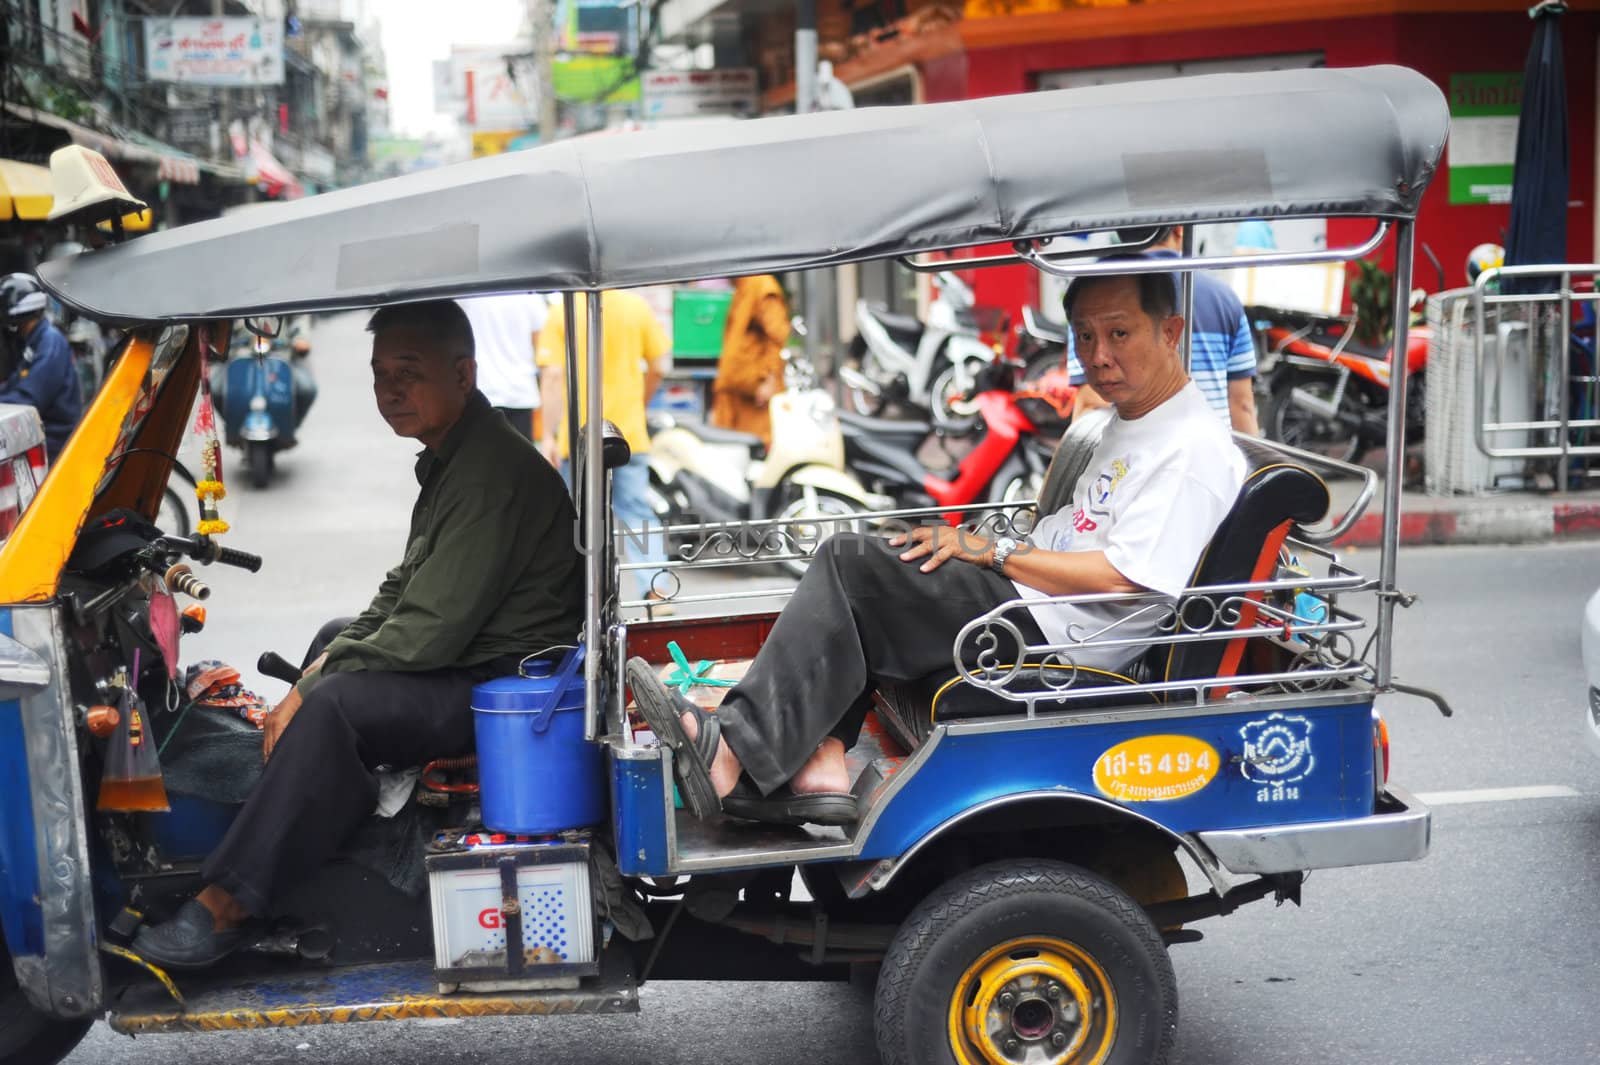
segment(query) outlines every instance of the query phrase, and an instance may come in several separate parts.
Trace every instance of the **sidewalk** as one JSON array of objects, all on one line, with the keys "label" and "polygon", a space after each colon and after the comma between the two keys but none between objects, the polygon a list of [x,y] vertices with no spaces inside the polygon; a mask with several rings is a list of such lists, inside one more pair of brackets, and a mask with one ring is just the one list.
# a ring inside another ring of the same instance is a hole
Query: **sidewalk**
[{"label": "sidewalk", "polygon": [[[1401,545],[1482,544],[1520,544],[1591,539],[1600,541],[1600,491],[1550,492],[1508,492],[1483,496],[1430,497],[1419,490],[1402,492],[1400,538]],[[1381,480],[1375,497],[1350,532],[1337,543],[1342,548],[1378,547],[1381,541],[1383,498],[1383,486]],[[1330,481],[1331,513],[1337,518],[1352,504],[1359,492],[1360,482],[1355,480]]]}]

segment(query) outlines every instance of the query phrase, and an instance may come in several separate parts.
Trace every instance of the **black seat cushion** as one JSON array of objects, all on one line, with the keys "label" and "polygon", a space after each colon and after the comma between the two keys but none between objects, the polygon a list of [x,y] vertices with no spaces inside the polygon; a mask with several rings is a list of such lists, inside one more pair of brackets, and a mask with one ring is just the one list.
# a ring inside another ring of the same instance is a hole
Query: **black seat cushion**
[{"label": "black seat cushion", "polygon": [[867,416],[841,409],[836,412],[842,429],[847,436],[860,434],[885,437],[908,437],[920,440],[932,434],[934,428],[927,421],[892,419],[876,416]]},{"label": "black seat cushion", "polygon": [[696,420],[677,419],[675,424],[707,443],[716,444],[728,444],[746,447],[754,457],[761,457],[765,452],[765,442],[758,435],[713,426]]},{"label": "black seat cushion", "polygon": [[924,324],[915,316],[893,313],[881,307],[872,308],[873,316],[895,341],[903,347],[914,350],[924,330]]}]

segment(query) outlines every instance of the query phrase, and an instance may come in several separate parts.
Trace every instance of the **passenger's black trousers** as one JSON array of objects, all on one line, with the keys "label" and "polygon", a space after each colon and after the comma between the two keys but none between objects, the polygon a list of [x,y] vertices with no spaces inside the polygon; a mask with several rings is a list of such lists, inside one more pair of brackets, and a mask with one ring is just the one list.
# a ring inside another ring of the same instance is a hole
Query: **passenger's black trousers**
[{"label": "passenger's black trousers", "polygon": [[[472,668],[410,673],[384,672],[333,673],[316,684],[284,732],[253,791],[216,850],[206,860],[200,872],[207,883],[221,886],[253,914],[264,917],[271,902],[332,857],[349,834],[374,810],[378,795],[377,766],[407,767],[471,752],[475,742],[470,688],[480,681],[515,670],[515,661],[506,660]],[[325,624],[307,652],[308,665],[350,619]]]},{"label": "passenger's black trousers", "polygon": [[[717,713],[731,749],[765,795],[789,780],[829,734],[852,747],[869,707],[874,681],[910,681],[954,669],[953,643],[970,620],[1017,595],[1012,583],[989,569],[952,559],[930,574],[919,571],[925,559],[903,563],[897,556],[906,548],[891,548],[878,536],[843,532],[823,543],[744,678],[727,694]],[[1043,638],[1024,610],[1007,614],[1030,644]]]}]

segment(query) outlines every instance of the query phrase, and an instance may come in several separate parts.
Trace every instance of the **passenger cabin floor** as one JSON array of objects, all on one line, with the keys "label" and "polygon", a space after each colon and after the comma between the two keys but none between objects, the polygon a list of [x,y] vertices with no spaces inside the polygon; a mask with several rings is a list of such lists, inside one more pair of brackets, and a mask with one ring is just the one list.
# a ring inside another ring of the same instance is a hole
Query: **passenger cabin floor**
[{"label": "passenger cabin floor", "polygon": [[[850,855],[861,821],[842,827],[811,825],[800,827],[766,824],[723,817],[703,821],[685,809],[675,810],[677,868],[687,872],[782,864]],[[865,815],[906,755],[883,729],[874,712],[868,718],[855,747],[847,752],[846,758],[860,815]]]},{"label": "passenger cabin floor", "polygon": [[108,1021],[113,1030],[126,1034],[190,1031],[222,1031],[382,1020],[495,1016],[628,1013],[638,1011],[638,996],[630,962],[624,951],[612,950],[603,955],[600,975],[585,979],[577,990],[509,991],[439,994],[431,959],[344,967],[299,968],[268,977],[258,973],[244,981],[205,974],[173,974],[185,999],[182,1007],[154,980],[134,984],[114,1005]]}]

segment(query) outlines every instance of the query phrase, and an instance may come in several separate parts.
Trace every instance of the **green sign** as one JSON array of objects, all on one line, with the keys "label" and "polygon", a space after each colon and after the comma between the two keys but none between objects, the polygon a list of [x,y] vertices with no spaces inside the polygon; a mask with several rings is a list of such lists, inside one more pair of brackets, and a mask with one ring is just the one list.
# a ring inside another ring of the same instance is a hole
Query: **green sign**
[{"label": "green sign", "polygon": [[1454,204],[1508,203],[1511,195],[1518,118],[1521,107],[1523,74],[1513,73],[1454,74],[1450,79],[1451,128],[1448,149],[1449,203]]}]

